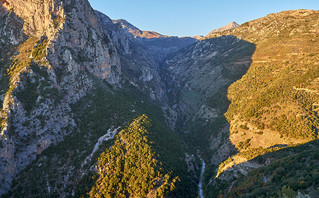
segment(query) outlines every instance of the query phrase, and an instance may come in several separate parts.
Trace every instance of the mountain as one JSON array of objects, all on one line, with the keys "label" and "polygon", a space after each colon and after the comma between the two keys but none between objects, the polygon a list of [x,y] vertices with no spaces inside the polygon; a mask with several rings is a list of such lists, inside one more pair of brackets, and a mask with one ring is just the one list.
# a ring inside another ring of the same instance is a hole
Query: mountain
[{"label": "mountain", "polygon": [[195,158],[190,151],[186,150],[178,136],[166,126],[161,108],[153,101],[162,101],[165,97],[160,93],[163,88],[157,70],[157,56],[133,38],[127,36],[121,28],[105,17],[98,15],[86,0],[78,1],[51,0],[46,2],[34,1],[8,1],[0,5],[1,77],[1,105],[0,174],[0,193],[2,197],[41,197],[56,196],[61,197],[86,195],[94,185],[92,177],[98,173],[95,167],[99,155],[114,142],[115,135],[139,116],[145,114],[149,117],[151,128],[142,136],[155,144],[150,144],[150,160],[157,160],[158,167],[163,169],[162,173],[165,178],[167,174],[174,179],[174,188],[167,190],[165,186],[161,193],[177,194],[192,198],[196,192],[197,166]]},{"label": "mountain", "polygon": [[155,55],[159,58],[159,62],[162,62],[167,56],[167,55],[175,52],[187,46],[197,42],[198,41],[198,37],[181,37],[162,35],[156,32],[152,31],[143,31],[139,29],[125,20],[124,19],[120,19],[118,20],[113,20],[113,23],[116,24],[120,25],[123,30],[125,31],[128,36],[132,36],[138,40],[140,44],[146,47]]},{"label": "mountain", "polygon": [[126,28],[123,28],[121,24],[115,23],[108,17],[101,12],[95,11],[98,17],[102,24],[102,28],[110,35],[112,40],[114,43],[120,59],[121,61],[122,71],[125,75],[131,84],[148,93],[153,100],[163,101],[166,96],[163,90],[163,83],[158,73],[159,64],[164,57],[163,57],[162,53],[154,53],[140,42],[136,38],[132,37],[131,33],[127,33]]},{"label": "mountain", "polygon": [[227,88],[234,82],[242,77],[246,72],[252,62],[251,57],[255,49],[255,45],[246,41],[238,39],[232,36],[225,36],[214,39],[209,39],[201,41],[182,50],[168,57],[163,67],[164,79],[168,91],[168,103],[173,112],[172,117],[168,117],[168,121],[172,122],[174,129],[183,134],[188,143],[200,149],[203,153],[207,153],[211,149],[206,145],[211,145],[215,150],[213,156],[205,156],[213,163],[217,165],[223,161],[226,156],[228,157],[234,150],[226,138],[228,134],[227,133],[229,127],[223,115],[226,111],[228,106],[227,95]]},{"label": "mountain", "polygon": [[[0,156],[1,194],[10,188],[11,181],[17,175],[39,155],[50,146],[62,141],[66,136],[79,129],[72,111],[71,105],[76,103],[94,88],[94,79],[104,80],[113,85],[119,84],[119,76],[121,72],[118,55],[112,52],[116,51],[114,45],[109,41],[109,37],[103,30],[88,2],[84,1],[82,4],[64,3],[60,1],[51,1],[45,4],[31,1],[9,1],[1,6],[1,43],[3,50],[1,60],[1,69],[2,73],[1,82],[2,105],[1,116],[1,152]],[[78,13],[76,17],[72,16],[72,12]]]},{"label": "mountain", "polygon": [[197,197],[200,183],[206,197],[318,197],[318,131],[319,127],[318,104],[319,81],[318,58],[319,10],[292,10],[269,15],[243,24],[239,27],[234,23],[225,28],[214,31],[200,40],[190,37],[178,38],[140,30],[124,20],[114,21],[103,13],[93,10],[87,0],[76,1],[72,0],[7,0],[0,3],[0,96],[1,105],[0,166],[0,197]]},{"label": "mountain", "polygon": [[233,22],[230,23],[225,26],[222,27],[217,29],[212,30],[208,35],[210,35],[214,33],[222,32],[224,31],[233,29],[239,27],[237,26],[241,26],[240,25],[233,21]]},{"label": "mountain", "polygon": [[200,35],[195,36],[191,37],[194,38],[198,40],[202,39],[204,36]]},{"label": "mountain", "polygon": [[119,19],[117,20],[113,20],[113,23],[118,24],[120,24],[123,29],[127,31],[131,34],[136,38],[149,38],[147,39],[153,38],[168,37],[170,36],[165,36],[153,31],[143,31],[139,29],[133,25],[131,24],[127,21],[123,19]]},{"label": "mountain", "polygon": [[[318,30],[317,25],[319,12],[312,10],[295,10],[277,13],[246,23],[237,28],[219,33],[212,34],[208,38],[215,38],[220,36],[231,35],[255,44],[256,49],[252,57],[252,63],[246,74],[228,88],[228,97],[231,103],[225,115],[230,125],[230,134],[229,139],[239,152],[228,159],[219,166],[218,177],[227,182],[231,180],[229,175],[234,175],[234,171],[238,173],[238,177],[245,175],[252,169],[265,166],[268,172],[264,174],[266,179],[271,174],[275,174],[274,164],[285,161],[280,154],[289,148],[291,157],[287,158],[297,165],[301,163],[295,160],[292,156],[305,156],[296,146],[310,142],[318,139],[318,116],[317,112],[318,90],[318,74],[317,57],[318,45],[316,37]],[[282,179],[270,193],[265,186],[256,189],[255,193],[249,193],[245,190],[240,193],[244,196],[275,196],[289,189],[295,193],[307,194],[317,192],[312,188],[318,186],[316,182],[311,185],[312,178],[305,179],[311,183],[294,185],[285,181],[297,179],[292,176],[294,169],[289,168],[289,163],[281,166],[284,168]],[[264,154],[270,152],[278,153],[274,158]],[[251,177],[244,178],[240,183],[246,184]],[[252,159],[263,155],[263,160],[256,161]],[[303,163],[309,167],[309,171],[314,170],[309,163]],[[318,153],[313,147],[309,152]],[[230,192],[224,191],[220,194],[226,195]],[[309,160],[313,159],[311,155],[305,158]],[[304,177],[308,174],[299,174],[299,177]],[[223,189],[228,189],[227,186],[219,186]]]},{"label": "mountain", "polygon": [[171,37],[163,38],[165,37],[161,37],[159,38],[154,38],[148,39],[144,38],[138,39],[141,44],[146,47],[151,51],[158,56],[163,57],[160,59],[162,63],[170,53],[171,54],[180,50],[190,45],[198,42],[198,40],[194,38],[190,37],[180,37],[182,38],[176,37]]},{"label": "mountain", "polygon": [[[210,168],[206,172],[206,197],[258,197],[283,196],[287,193],[307,195],[317,193],[315,178],[309,175],[315,174],[316,167],[307,162],[317,163],[315,157],[317,152],[314,141],[318,138],[318,82],[319,73],[317,65],[317,41],[316,36],[319,11],[309,10],[296,10],[267,15],[267,16],[244,24],[236,28],[213,32],[197,43],[187,47],[169,56],[163,66],[164,70],[162,74],[168,90],[169,105],[167,118],[170,126],[180,133],[187,143],[198,149]],[[309,172],[295,175],[293,171],[299,169],[292,168],[287,161],[291,161],[298,166],[307,165]],[[310,145],[306,153],[315,153],[303,159],[308,161],[299,162],[293,156],[304,156],[300,144]],[[279,162],[282,169],[281,174],[283,181],[274,183],[272,179],[278,170]],[[290,182],[295,180],[302,181],[303,185]],[[256,172],[266,170],[263,175]],[[309,179],[300,179],[309,176]]]}]

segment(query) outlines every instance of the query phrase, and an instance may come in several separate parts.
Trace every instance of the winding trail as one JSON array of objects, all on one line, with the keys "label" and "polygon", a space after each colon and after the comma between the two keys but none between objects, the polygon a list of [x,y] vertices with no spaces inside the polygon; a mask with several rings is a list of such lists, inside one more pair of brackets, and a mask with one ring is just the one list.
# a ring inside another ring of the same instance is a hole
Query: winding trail
[{"label": "winding trail", "polygon": [[198,156],[200,159],[202,163],[201,173],[200,175],[200,179],[198,184],[199,192],[199,196],[200,198],[204,198],[202,184],[203,176],[205,169],[206,165],[204,160],[201,158],[199,154],[198,155]]}]

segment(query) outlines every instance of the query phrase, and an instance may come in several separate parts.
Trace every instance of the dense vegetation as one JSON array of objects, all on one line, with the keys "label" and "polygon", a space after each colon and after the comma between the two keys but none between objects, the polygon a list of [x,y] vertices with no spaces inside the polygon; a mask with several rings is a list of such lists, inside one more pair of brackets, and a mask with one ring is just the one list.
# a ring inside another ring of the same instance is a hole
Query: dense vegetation
[{"label": "dense vegetation", "polygon": [[113,146],[102,153],[98,159],[98,163],[97,167],[98,171],[98,178],[90,192],[90,197],[144,197],[149,196],[162,197],[175,188],[174,182],[179,178],[171,178],[169,174],[164,175],[161,167],[152,148],[153,143],[148,140],[147,135],[150,122],[147,116],[143,115],[136,119],[126,128],[119,133]]},{"label": "dense vegetation", "polygon": [[[318,28],[311,25],[317,23],[318,12],[301,10],[299,11],[290,11],[269,15],[267,17],[252,21],[224,34],[230,34],[249,41],[256,44],[256,51],[253,56],[253,63],[243,78],[230,86],[228,93],[231,104],[226,114],[227,119],[234,127],[233,132],[245,130],[239,128],[244,122],[249,123],[252,129],[264,132],[275,131],[279,133],[282,138],[295,139],[300,139],[305,142],[317,138],[319,126],[318,114],[319,86],[318,81],[319,75],[318,62],[319,60],[317,54],[319,53],[318,42],[314,33]],[[262,32],[262,29],[267,30]]]},{"label": "dense vegetation", "polygon": [[[208,194],[212,197],[252,197],[250,198],[259,197],[296,197],[298,194],[303,195],[307,194],[313,197],[319,196],[319,148],[318,150],[319,143],[317,140],[307,144],[278,151],[257,157],[253,162],[266,163],[270,159],[274,159],[270,164],[264,167],[255,169],[245,176],[243,175],[236,179],[234,177],[227,182],[222,180],[217,179],[218,182],[214,182],[215,186],[210,186]],[[229,186],[233,186],[230,189]]]},{"label": "dense vegetation", "polygon": [[93,155],[91,160],[87,161],[87,157],[91,154],[95,145],[100,137],[106,134],[109,129],[114,129],[120,126],[124,126],[139,115],[146,114],[152,120],[147,135],[148,142],[152,142],[151,149],[155,154],[156,159],[161,166],[163,171],[172,171],[170,177],[174,179],[178,177],[180,181],[176,181],[175,185],[176,187],[172,193],[177,197],[194,197],[196,193],[196,182],[193,176],[188,172],[186,164],[184,160],[186,151],[183,147],[179,137],[165,126],[162,114],[161,109],[148,100],[146,96],[133,87],[122,90],[115,90],[108,84],[96,79],[95,89],[88,95],[72,106],[72,111],[75,116],[76,122],[79,127],[79,131],[75,131],[58,144],[51,146],[46,150],[32,163],[23,171],[19,175],[14,182],[12,190],[8,195],[15,197],[58,197],[62,195],[69,195],[73,194],[77,197],[87,197],[95,182],[92,178],[94,175],[94,171],[90,171],[90,167],[94,167],[100,154],[107,148],[113,148],[114,140],[103,141],[103,143]]}]

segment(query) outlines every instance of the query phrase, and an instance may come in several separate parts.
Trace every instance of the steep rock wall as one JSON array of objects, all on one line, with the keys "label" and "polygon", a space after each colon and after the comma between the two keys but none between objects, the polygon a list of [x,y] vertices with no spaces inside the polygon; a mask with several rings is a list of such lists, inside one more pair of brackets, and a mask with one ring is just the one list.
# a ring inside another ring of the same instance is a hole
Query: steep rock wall
[{"label": "steep rock wall", "polygon": [[38,0],[18,1],[9,0],[0,6],[0,12],[2,16],[1,38],[2,46],[10,52],[8,57],[2,51],[1,58],[6,64],[1,65],[2,76],[1,80],[6,86],[1,87],[3,102],[1,114],[2,131],[1,135],[0,174],[0,195],[9,190],[13,177],[23,169],[49,146],[62,140],[67,135],[78,130],[74,121],[70,106],[84,96],[93,88],[93,82],[95,78],[104,80],[114,85],[118,84],[121,71],[119,58],[116,50],[109,36],[102,28],[93,10],[87,1],[42,1]]}]

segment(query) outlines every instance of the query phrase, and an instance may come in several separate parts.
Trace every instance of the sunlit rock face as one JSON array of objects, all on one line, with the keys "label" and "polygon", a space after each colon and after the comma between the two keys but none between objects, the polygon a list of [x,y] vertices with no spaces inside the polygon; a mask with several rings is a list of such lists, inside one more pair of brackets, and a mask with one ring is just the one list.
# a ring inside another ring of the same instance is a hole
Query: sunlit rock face
[{"label": "sunlit rock face", "polygon": [[[93,78],[102,79],[111,84],[118,86],[121,73],[120,59],[110,37],[103,29],[88,1],[71,1],[49,0],[45,1],[35,0],[9,0],[1,1],[0,9],[1,21],[0,34],[2,50],[1,54],[1,81],[9,83],[9,87],[1,87],[2,101],[1,121],[2,129],[1,135],[0,170],[0,195],[10,189],[12,178],[24,168],[49,146],[62,140],[67,134],[77,131],[77,126],[74,121],[70,106],[83,97],[93,88]],[[6,70],[12,71],[7,75]]]}]

